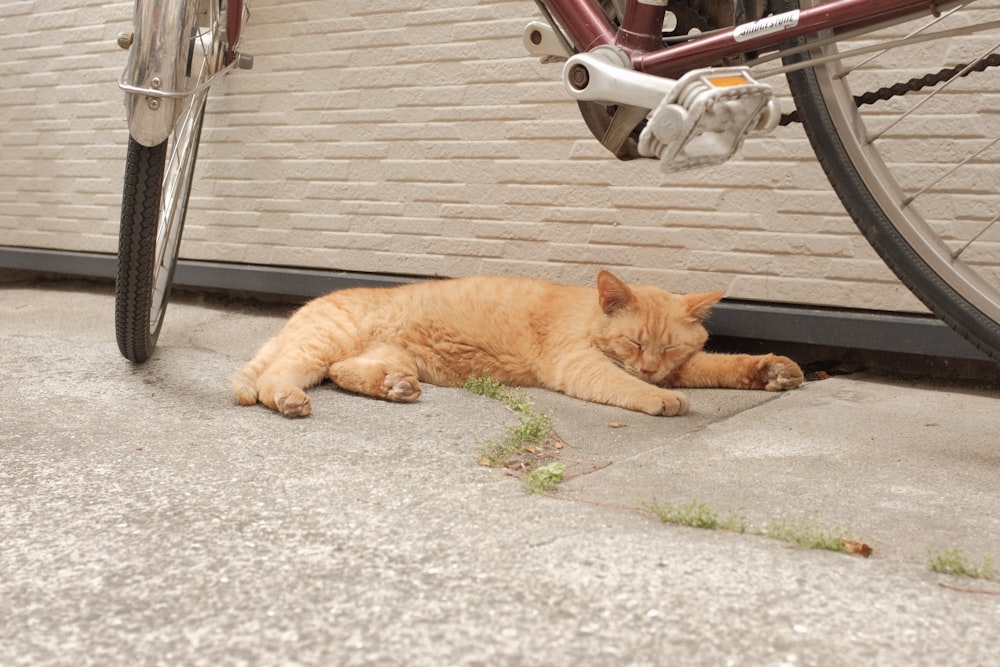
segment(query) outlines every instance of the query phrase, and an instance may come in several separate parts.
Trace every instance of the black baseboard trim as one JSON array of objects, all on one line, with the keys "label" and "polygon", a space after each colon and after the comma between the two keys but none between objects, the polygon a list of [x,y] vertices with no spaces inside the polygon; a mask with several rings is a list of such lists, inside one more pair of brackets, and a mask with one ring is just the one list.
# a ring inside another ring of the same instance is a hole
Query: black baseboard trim
[{"label": "black baseboard trim", "polygon": [[[726,300],[715,307],[706,325],[712,335],[739,338],[972,360],[987,360],[986,356],[933,316]],[[423,278],[271,266],[180,260],[175,273],[175,285],[180,288],[217,290],[250,293],[304,300],[338,289],[362,286],[386,287],[419,281]],[[114,280],[116,272],[115,255],[0,246],[0,268],[90,278]]]}]

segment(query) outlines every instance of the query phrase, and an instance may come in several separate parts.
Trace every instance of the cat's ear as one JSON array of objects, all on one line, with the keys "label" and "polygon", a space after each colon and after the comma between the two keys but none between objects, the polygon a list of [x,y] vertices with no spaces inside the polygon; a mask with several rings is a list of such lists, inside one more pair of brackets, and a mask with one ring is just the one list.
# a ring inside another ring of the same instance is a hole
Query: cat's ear
[{"label": "cat's ear", "polygon": [[600,304],[604,313],[610,315],[616,312],[629,309],[634,302],[635,297],[628,285],[606,270],[601,270],[597,277],[597,286]]},{"label": "cat's ear", "polygon": [[725,291],[718,291],[714,292],[701,294],[689,294],[684,297],[687,309],[688,317],[691,321],[700,322],[707,318],[711,309],[724,295]]}]

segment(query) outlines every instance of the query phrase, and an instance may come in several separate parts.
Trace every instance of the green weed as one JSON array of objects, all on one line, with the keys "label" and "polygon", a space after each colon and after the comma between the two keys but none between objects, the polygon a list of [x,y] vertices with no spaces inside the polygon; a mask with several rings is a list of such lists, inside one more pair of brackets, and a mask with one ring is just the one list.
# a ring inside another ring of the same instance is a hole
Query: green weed
[{"label": "green weed", "polygon": [[992,557],[988,556],[984,557],[982,564],[977,566],[970,562],[969,556],[962,550],[954,546],[938,554],[929,554],[929,566],[931,570],[937,573],[983,579],[997,580],[1000,576],[994,566]]},{"label": "green weed", "polygon": [[529,493],[536,494],[543,494],[555,490],[562,481],[565,469],[562,463],[557,461],[537,468],[526,475],[523,479],[525,487]]},{"label": "green weed", "polygon": [[[754,530],[750,532],[805,548],[828,550],[849,553],[866,557],[871,554],[872,548],[863,542],[852,537],[844,530],[823,530],[813,522],[805,518],[773,520],[764,530]],[[695,501],[679,504],[654,502],[644,506],[664,523],[710,530],[745,533],[749,530],[746,519],[740,511],[723,516],[706,504]]]},{"label": "green weed", "polygon": [[517,425],[508,427],[506,437],[502,440],[490,440],[483,444],[480,459],[480,464],[492,467],[503,467],[508,466],[515,460],[523,460],[525,454],[533,454],[538,447],[544,443],[551,433],[552,423],[551,418],[545,414],[531,412],[527,414],[521,414]]},{"label": "green weed", "polygon": [[520,447],[536,445],[542,442],[550,433],[552,429],[552,421],[549,415],[542,413],[531,413],[522,415],[518,424],[508,428],[508,439]]},{"label": "green weed", "polygon": [[723,530],[743,533],[746,529],[746,522],[741,513],[734,513],[723,518],[713,509],[703,503],[693,501],[683,504],[659,503],[655,501],[646,507],[663,522],[668,524],[692,527],[711,530]]},{"label": "green weed", "polygon": [[469,378],[462,387],[469,392],[499,401],[515,412],[524,413],[532,412],[533,402],[526,392],[520,389],[506,386],[498,380],[489,376]]},{"label": "green weed", "polygon": [[527,393],[520,389],[508,387],[492,377],[476,377],[468,379],[463,386],[467,391],[499,401],[519,416],[517,425],[508,427],[506,437],[501,440],[491,440],[483,444],[479,460],[479,464],[491,467],[505,467],[528,473],[524,480],[527,489],[533,493],[544,493],[552,490],[563,480],[563,464],[553,463],[541,466],[541,460],[556,457],[562,445],[552,432],[552,420],[550,415],[534,411],[534,402]]},{"label": "green weed", "polygon": [[806,517],[799,517],[792,519],[781,519],[771,522],[767,527],[764,533],[767,537],[792,544],[803,548],[834,551],[847,553],[849,544],[861,542],[842,529],[829,530],[819,527],[816,522]]}]

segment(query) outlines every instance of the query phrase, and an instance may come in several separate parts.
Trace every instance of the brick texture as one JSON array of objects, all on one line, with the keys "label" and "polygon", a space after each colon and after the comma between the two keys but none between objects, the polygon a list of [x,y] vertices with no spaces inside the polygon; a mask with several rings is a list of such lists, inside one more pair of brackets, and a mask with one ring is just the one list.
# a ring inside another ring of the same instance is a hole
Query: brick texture
[{"label": "brick texture", "polygon": [[[611,267],[630,279],[684,291],[725,289],[736,298],[892,310],[920,310],[920,306],[885,268],[843,212],[810,151],[801,127],[779,128],[769,140],[750,139],[736,160],[718,168],[663,176],[653,161],[618,163],[592,139],[558,81],[559,65],[542,65],[523,51],[520,31],[537,13],[530,0],[386,1],[313,0],[270,2],[256,1],[244,45],[256,58],[255,69],[227,76],[210,97],[182,254],[186,258],[422,276],[452,276],[483,273],[523,274],[590,284],[599,267]],[[76,0],[58,3],[9,0],[0,5],[0,125],[0,244],[114,253],[127,132],[121,96],[115,85],[126,59],[113,40],[131,21],[131,3]]]}]

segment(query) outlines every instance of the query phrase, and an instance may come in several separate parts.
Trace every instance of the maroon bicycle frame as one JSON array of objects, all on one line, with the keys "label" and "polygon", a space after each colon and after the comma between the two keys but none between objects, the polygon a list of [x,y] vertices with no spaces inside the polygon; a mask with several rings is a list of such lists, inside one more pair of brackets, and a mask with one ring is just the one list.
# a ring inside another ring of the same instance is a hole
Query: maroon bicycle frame
[{"label": "maroon bicycle frame", "polygon": [[243,22],[243,9],[244,5],[243,0],[229,0],[226,6],[226,35],[228,43],[226,50],[226,63],[230,63],[234,55],[234,50],[240,39]]},{"label": "maroon bicycle frame", "polygon": [[615,45],[628,52],[635,70],[661,76],[675,78],[692,69],[713,66],[721,57],[775,49],[788,40],[825,30],[845,31],[874,25],[913,15],[938,14],[940,9],[952,3],[929,0],[835,0],[800,11],[796,25],[774,32],[736,39],[737,27],[713,33],[707,36],[664,48],[661,35],[666,6],[648,4],[635,0],[628,0],[622,25],[616,30],[609,22],[594,0],[540,0],[581,51],[588,51],[602,45]]}]

